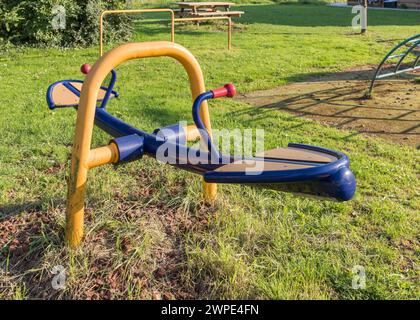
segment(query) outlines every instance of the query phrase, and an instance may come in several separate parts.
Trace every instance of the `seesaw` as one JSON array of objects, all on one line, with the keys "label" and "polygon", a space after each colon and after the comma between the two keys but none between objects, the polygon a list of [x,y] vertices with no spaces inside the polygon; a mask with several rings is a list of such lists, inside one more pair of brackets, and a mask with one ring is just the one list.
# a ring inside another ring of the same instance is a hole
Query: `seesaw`
[{"label": "seesaw", "polygon": [[[87,65],[82,65],[82,72],[87,75],[84,81],[72,80],[59,81],[51,85],[47,92],[47,101],[50,109],[65,107],[77,107],[77,116],[76,129],[71,161],[71,169],[68,188],[66,239],[71,246],[75,247],[80,243],[83,233],[84,200],[88,169],[109,163],[121,163],[140,159],[144,155],[150,156],[179,168],[201,175],[204,181],[204,195],[206,200],[214,200],[216,196],[216,183],[237,184],[289,192],[307,196],[347,201],[353,197],[356,186],[355,178],[349,168],[349,158],[343,153],[319,147],[290,143],[287,148],[277,148],[255,156],[241,157],[220,154],[212,139],[207,100],[223,97],[233,97],[237,90],[231,83],[219,89],[206,91],[200,66],[194,56],[182,46],[169,42],[147,42],[126,44],[111,50],[96,62],[91,68]],[[192,111],[195,125],[183,126],[177,124],[157,129],[152,133],[148,133],[132,126],[108,113],[106,107],[110,99],[118,97],[118,93],[113,90],[116,80],[116,67],[127,60],[159,56],[169,56],[179,61],[187,72],[194,101]],[[94,149],[90,147],[94,123],[113,137],[108,145]],[[186,142],[200,138],[204,147],[200,149],[189,147]],[[108,87],[100,86],[110,72],[112,76]]]}]

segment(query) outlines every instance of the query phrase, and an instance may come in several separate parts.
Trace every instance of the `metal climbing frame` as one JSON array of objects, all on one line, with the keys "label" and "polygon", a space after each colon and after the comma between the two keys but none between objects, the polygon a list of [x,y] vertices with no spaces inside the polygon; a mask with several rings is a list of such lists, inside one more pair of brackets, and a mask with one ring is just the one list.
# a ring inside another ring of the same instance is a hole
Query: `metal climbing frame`
[{"label": "metal climbing frame", "polygon": [[[403,41],[396,46],[386,55],[378,66],[372,79],[370,85],[367,96],[371,96],[375,82],[376,80],[411,71],[415,70],[420,68],[418,64],[420,60],[420,34],[417,34]],[[387,61],[392,59],[396,59],[399,58],[399,59],[395,66],[393,71],[391,72],[381,74],[382,68]],[[405,58],[411,54],[415,57],[413,64],[407,66],[406,68],[400,69]],[[407,47],[408,49],[401,53],[395,53],[403,47]]]}]

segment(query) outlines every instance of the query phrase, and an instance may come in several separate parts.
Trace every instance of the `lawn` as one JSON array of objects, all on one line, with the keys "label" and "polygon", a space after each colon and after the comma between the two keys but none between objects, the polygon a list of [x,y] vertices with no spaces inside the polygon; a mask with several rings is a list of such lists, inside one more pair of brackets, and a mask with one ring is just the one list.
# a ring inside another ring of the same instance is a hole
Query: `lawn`
[{"label": "lawn", "polygon": [[[60,298],[169,299],[178,298],[349,299],[419,299],[419,158],[418,150],[326,126],[276,110],[254,108],[233,100],[220,100],[212,103],[211,114],[214,128],[258,128],[266,130],[265,139],[266,149],[297,142],[318,145],[347,152],[358,183],[358,191],[353,201],[342,203],[301,198],[290,194],[232,186],[221,186],[217,203],[209,207],[201,201],[201,181],[197,176],[162,165],[149,158],[122,166],[102,166],[90,172],[88,187],[85,240],[79,250],[71,251],[63,246],[66,184],[76,113],[70,109],[48,111],[44,97],[48,85],[60,79],[80,78],[79,65],[97,60],[97,46],[84,49],[59,49],[15,48],[2,52],[0,58],[0,136],[0,298]],[[226,51],[226,34],[223,25],[177,26],[176,41],[191,50],[201,63],[208,89],[233,81],[241,93],[270,88],[311,76],[361,65],[376,64],[394,43],[419,32],[420,13],[371,11],[369,17],[369,33],[362,37],[350,27],[352,17],[350,8],[268,4],[239,7],[247,13],[236,22],[232,51]],[[151,131],[155,128],[182,120],[191,121],[191,102],[186,75],[181,66],[166,58],[131,61],[119,67],[117,89],[122,97],[109,105],[112,113],[143,129]],[[134,41],[169,40],[168,23],[138,19]],[[66,287],[55,291],[51,286],[53,266],[62,265],[66,270]],[[353,268],[358,265],[364,267],[366,274],[366,289],[352,290]],[[109,136],[95,128],[93,146],[100,146],[109,142]]]}]

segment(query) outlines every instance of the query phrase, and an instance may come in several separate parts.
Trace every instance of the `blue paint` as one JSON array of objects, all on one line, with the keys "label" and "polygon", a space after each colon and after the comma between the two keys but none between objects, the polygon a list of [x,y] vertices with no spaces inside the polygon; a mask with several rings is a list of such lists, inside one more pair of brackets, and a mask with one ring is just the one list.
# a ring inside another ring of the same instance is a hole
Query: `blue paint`
[{"label": "blue paint", "polygon": [[[354,176],[349,169],[349,159],[345,154],[328,149],[312,146],[292,143],[287,146],[320,152],[337,157],[336,161],[324,164],[318,163],[272,159],[267,159],[256,157],[248,157],[244,160],[262,160],[266,162],[308,164],[314,167],[300,169],[271,171],[264,171],[258,175],[248,175],[244,172],[236,172],[214,171],[225,164],[243,159],[220,155],[218,163],[200,163],[199,159],[211,160],[211,154],[205,151],[193,149],[164,139],[153,134],[147,133],[131,126],[98,107],[95,114],[95,124],[108,133],[114,136],[121,136],[135,134],[144,137],[144,153],[155,158],[158,150],[164,143],[173,147],[174,153],[168,155],[168,159],[173,161],[172,165],[182,169],[203,175],[205,182],[241,184],[272,189],[325,198],[331,198],[341,201],[347,201],[353,197],[356,187],[356,182]],[[184,157],[190,155],[195,152],[196,157]]]},{"label": "blue paint", "polygon": [[[117,77],[116,71],[113,68],[111,71],[111,77],[110,82],[106,91],[106,93],[102,102],[101,107],[101,108],[105,108],[110,98],[111,94],[112,93],[114,92],[113,89],[115,85]],[[115,97],[118,97],[118,93],[115,92]]]},{"label": "blue paint", "polygon": [[[116,79],[116,74],[113,69],[111,80],[108,88],[101,87],[107,92],[100,106],[95,109],[95,124],[114,138],[113,142],[117,145],[119,153],[119,162],[125,162],[140,159],[143,154],[153,157],[162,162],[159,155],[164,154],[164,159],[174,166],[203,176],[206,182],[215,183],[231,183],[271,189],[305,195],[326,198],[330,198],[340,201],[346,201],[352,198],[356,189],[356,180],[349,168],[349,159],[345,154],[328,149],[300,144],[290,143],[289,147],[314,151],[334,156],[338,159],[330,163],[251,157],[243,158],[220,154],[211,139],[200,117],[200,107],[205,100],[214,98],[213,92],[209,91],[198,96],[194,102],[192,111],[194,121],[203,139],[207,143],[208,150],[200,150],[191,148],[186,145],[186,134],[184,128],[177,124],[157,129],[151,134],[136,128],[113,116],[105,110],[111,94],[119,95],[113,89]],[[239,160],[246,160],[263,161],[267,163],[308,165],[308,168],[286,170],[264,171],[257,175],[251,175],[244,172],[216,171],[216,169]],[[79,94],[72,89],[79,91],[68,82],[83,82],[77,79],[57,82],[50,86],[47,92],[47,101],[51,110],[56,107],[52,101],[51,92],[55,85],[62,83],[75,94]]]},{"label": "blue paint", "polygon": [[[46,97],[48,106],[50,110],[52,110],[56,108],[71,107],[76,107],[77,105],[78,104],[73,105],[63,106],[56,106],[53,100],[52,95],[53,90],[57,85],[61,84],[65,85],[65,84],[70,82],[83,83],[83,81],[79,80],[61,80],[63,81],[58,81],[50,85],[47,90]],[[75,95],[80,96],[80,92],[77,94]],[[75,90],[80,91],[78,90],[72,86]],[[71,89],[70,90],[74,93]]]},{"label": "blue paint", "polygon": [[201,119],[200,114],[200,110],[202,103],[206,100],[215,98],[214,97],[214,95],[212,91],[208,91],[199,95],[194,101],[192,111],[193,119],[198,129],[199,128],[200,129],[200,133],[204,141],[206,142],[208,149],[214,157],[213,159],[217,159],[220,158],[219,151],[218,153],[217,149],[213,143]]},{"label": "blue paint", "polygon": [[[420,55],[414,60],[413,64],[409,67],[408,66],[402,70],[399,70],[402,63],[407,56],[416,49],[420,47],[420,33],[406,39],[398,44],[388,52],[379,64],[371,80],[367,95],[369,97],[371,97],[374,86],[376,80],[388,77],[402,73],[413,71],[420,68],[417,64],[420,60]],[[380,74],[382,67],[391,59],[396,58],[400,57],[400,58],[395,67],[394,71],[384,74]],[[404,52],[400,54],[394,55],[396,51],[404,46],[408,46],[408,49],[404,50]]]},{"label": "blue paint", "polygon": [[179,124],[176,124],[168,126],[162,128],[154,129],[153,134],[157,136],[166,140],[171,141],[178,144],[185,145],[187,141],[186,133],[183,127]]},{"label": "blue paint", "polygon": [[[55,105],[52,96],[53,89],[58,85],[61,84],[69,90],[78,97],[80,97],[81,92],[70,83],[79,83],[83,84],[83,80],[61,80],[63,81],[58,81],[49,86],[47,90],[46,97],[47,103],[50,110],[57,108],[73,107],[77,107],[78,104],[59,106]],[[102,90],[106,91],[105,95],[103,99],[99,99],[98,102],[102,101],[101,108],[105,108],[112,94],[116,97],[120,96],[117,92],[113,90],[116,82],[116,71],[112,69],[111,74],[111,79],[108,87],[102,86],[101,87]]]},{"label": "blue paint", "polygon": [[69,82],[63,82],[62,84],[75,95],[78,97],[80,97],[81,92]]},{"label": "blue paint", "polygon": [[140,159],[143,155],[144,151],[144,137],[136,134],[129,135],[114,138],[111,142],[115,143],[118,149],[119,157],[118,162],[120,163],[124,162],[128,162]]}]

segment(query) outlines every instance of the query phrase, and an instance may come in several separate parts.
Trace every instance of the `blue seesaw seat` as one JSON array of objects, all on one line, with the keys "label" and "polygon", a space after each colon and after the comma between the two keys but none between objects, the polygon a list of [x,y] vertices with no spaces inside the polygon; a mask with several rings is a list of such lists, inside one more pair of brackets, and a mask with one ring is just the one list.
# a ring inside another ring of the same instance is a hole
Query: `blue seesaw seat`
[{"label": "blue seesaw seat", "polygon": [[[109,98],[119,96],[113,89],[117,75],[113,69],[110,85],[102,88],[95,114],[95,124],[103,130],[114,137],[113,142],[118,146],[120,162],[136,160],[141,158],[145,154],[158,159],[159,148],[164,146],[168,151],[165,158],[169,164],[177,167],[203,176],[205,181],[211,183],[223,183],[238,184],[289,192],[306,196],[332,199],[339,201],[346,201],[352,198],[356,189],[356,183],[355,178],[349,168],[349,159],[345,154],[328,149],[300,144],[289,144],[287,148],[277,148],[252,157],[240,158],[220,154],[208,134],[200,117],[200,107],[203,101],[224,96],[232,97],[236,91],[233,85],[227,85],[223,88],[205,92],[198,96],[193,105],[193,119],[200,132],[202,140],[207,143],[208,151],[193,149],[187,146],[185,129],[177,124],[157,129],[152,133],[148,133],[134,127],[111,115],[105,108]],[[48,89],[47,100],[50,107],[61,105],[54,97],[54,91],[66,89],[74,93],[68,86],[76,84],[81,85],[81,81],[56,82]],[[74,105],[79,101],[72,97],[69,106]]]},{"label": "blue seesaw seat", "polygon": [[[79,104],[80,96],[82,88],[83,81],[79,80],[64,80],[53,83],[49,87],[46,95],[48,106],[51,110],[56,108],[73,107],[77,107]],[[101,87],[97,100],[104,106],[106,105],[109,99],[116,98],[119,94],[115,91],[112,90],[115,84],[116,80],[116,73],[113,69],[110,82],[109,87]]]}]

